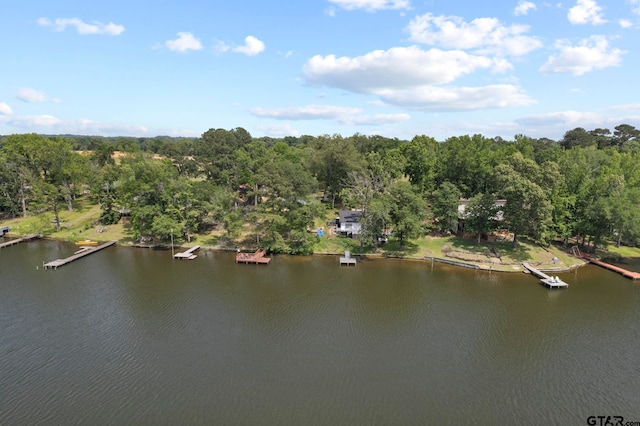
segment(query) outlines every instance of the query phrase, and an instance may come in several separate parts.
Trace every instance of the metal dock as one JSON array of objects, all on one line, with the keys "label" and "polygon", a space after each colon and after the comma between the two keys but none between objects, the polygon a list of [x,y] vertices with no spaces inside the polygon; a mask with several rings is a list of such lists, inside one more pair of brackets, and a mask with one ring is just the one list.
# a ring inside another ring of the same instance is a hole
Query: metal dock
[{"label": "metal dock", "polygon": [[341,257],[340,257],[339,261],[341,266],[344,265],[351,265],[355,266],[357,262],[355,258],[352,258],[350,253],[349,251],[345,251],[345,256]]},{"label": "metal dock", "polygon": [[522,262],[523,267],[539,278],[542,283],[549,288],[555,289],[564,288],[568,287],[568,284],[561,280],[556,276],[552,277],[535,268],[528,263]]},{"label": "metal dock", "polygon": [[22,242],[29,241],[35,239],[41,238],[41,235],[28,235],[21,238],[15,239],[1,243],[0,244],[0,249],[6,247],[21,243]]},{"label": "metal dock", "polygon": [[44,269],[57,269],[57,267],[65,265],[73,261],[96,252],[110,246],[115,244],[117,241],[111,241],[95,247],[91,247],[85,246],[76,252],[71,256],[64,259],[58,259],[47,263],[43,265]]},{"label": "metal dock", "polygon": [[173,258],[180,259],[192,260],[198,257],[197,256],[197,255],[193,253],[201,248],[199,247],[201,246],[195,246],[183,252],[175,254]]}]

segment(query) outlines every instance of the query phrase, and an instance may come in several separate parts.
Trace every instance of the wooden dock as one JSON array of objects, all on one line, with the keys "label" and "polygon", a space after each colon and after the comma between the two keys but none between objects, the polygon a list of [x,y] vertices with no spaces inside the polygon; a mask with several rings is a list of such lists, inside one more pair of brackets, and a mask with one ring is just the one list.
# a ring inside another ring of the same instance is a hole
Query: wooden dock
[{"label": "wooden dock", "polygon": [[349,251],[345,251],[345,255],[346,256],[340,257],[339,262],[341,266],[343,265],[347,265],[347,266],[351,265],[356,266],[357,262],[355,258],[352,258]]},{"label": "wooden dock", "polygon": [[173,258],[180,259],[192,260],[198,257],[197,256],[197,255],[193,253],[201,248],[199,247],[201,246],[195,246],[183,252],[175,254]]},{"label": "wooden dock", "polygon": [[41,238],[41,235],[29,235],[16,239],[15,239],[1,243],[0,244],[0,249],[6,247],[21,243],[22,242],[29,241],[35,239]]},{"label": "wooden dock", "polygon": [[619,273],[625,277],[634,280],[640,280],[640,273],[632,271],[627,270],[623,268],[595,259],[591,258],[592,257],[586,255],[582,255],[582,258],[594,264],[612,271]]},{"label": "wooden dock", "polygon": [[84,246],[76,252],[71,256],[64,259],[58,259],[47,263],[43,265],[45,269],[57,269],[57,267],[65,265],[83,257],[94,253],[112,245],[114,245],[117,241],[111,241],[101,245],[93,247]]},{"label": "wooden dock", "polygon": [[247,264],[251,263],[256,264],[268,264],[271,260],[271,258],[265,256],[266,252],[263,250],[257,250],[256,252],[252,253],[238,252],[236,255],[236,263],[243,263]]},{"label": "wooden dock", "polygon": [[568,287],[568,284],[561,280],[556,276],[552,277],[535,268],[528,263],[522,262],[523,267],[539,278],[542,284],[543,284],[549,288],[555,289],[564,288]]}]

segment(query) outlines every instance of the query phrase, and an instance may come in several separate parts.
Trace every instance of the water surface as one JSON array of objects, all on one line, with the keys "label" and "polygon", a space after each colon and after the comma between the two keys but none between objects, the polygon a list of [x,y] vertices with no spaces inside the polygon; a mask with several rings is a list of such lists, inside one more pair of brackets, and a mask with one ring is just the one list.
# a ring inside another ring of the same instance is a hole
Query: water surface
[{"label": "water surface", "polygon": [[585,423],[589,415],[622,415],[627,420],[640,420],[640,284],[591,265],[560,277],[571,285],[567,290],[550,291],[526,274],[491,274],[415,261],[366,260],[353,267],[339,267],[337,257],[277,257],[268,265],[235,265],[232,253],[204,252],[194,261],[172,261],[170,252],[112,247],[50,272],[42,269],[42,262],[70,255],[77,247],[63,242],[38,241],[0,250],[0,424],[393,424],[524,424]]}]

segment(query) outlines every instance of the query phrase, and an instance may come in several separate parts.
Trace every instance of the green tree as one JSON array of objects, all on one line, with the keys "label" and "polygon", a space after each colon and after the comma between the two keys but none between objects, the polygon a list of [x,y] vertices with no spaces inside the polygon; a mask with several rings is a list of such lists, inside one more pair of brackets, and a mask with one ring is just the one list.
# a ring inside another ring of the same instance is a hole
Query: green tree
[{"label": "green tree", "polygon": [[389,196],[391,203],[391,207],[389,211],[389,218],[393,226],[393,231],[399,240],[402,248],[406,239],[415,237],[419,235],[423,218],[426,210],[426,202],[408,181],[396,181],[389,190]]},{"label": "green tree", "polygon": [[497,178],[501,189],[501,194],[507,199],[503,210],[505,218],[514,234],[513,247],[518,247],[518,239],[520,235],[526,235],[543,241],[551,224],[552,206],[545,192],[535,180],[539,177],[539,170],[536,164],[530,159],[525,159],[518,153],[511,157],[507,163],[499,165],[496,169]]},{"label": "green tree", "polygon": [[451,229],[453,223],[456,223],[458,219],[458,208],[461,196],[460,190],[453,184],[449,182],[443,182],[435,192],[432,197],[432,211],[438,222],[438,227],[440,231],[445,232]]},{"label": "green tree", "polygon": [[411,183],[414,185],[423,193],[429,194],[434,190],[434,186],[436,171],[436,164],[438,157],[439,144],[435,139],[423,135],[421,136],[415,136],[411,141],[402,147],[402,152],[406,160],[405,173],[408,177]]},{"label": "green tree", "polygon": [[480,193],[470,199],[465,209],[464,219],[465,221],[465,230],[477,233],[477,244],[481,243],[481,237],[483,233],[488,233],[496,229],[498,225],[497,217],[499,210],[495,203],[495,196],[492,194],[484,194]]}]

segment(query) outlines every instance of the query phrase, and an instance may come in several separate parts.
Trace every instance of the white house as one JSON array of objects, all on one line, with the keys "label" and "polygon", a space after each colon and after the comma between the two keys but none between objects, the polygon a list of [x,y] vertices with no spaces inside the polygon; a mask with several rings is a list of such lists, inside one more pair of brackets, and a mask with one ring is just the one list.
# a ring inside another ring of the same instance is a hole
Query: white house
[{"label": "white house", "polygon": [[360,221],[362,217],[363,213],[361,211],[347,210],[339,210],[339,216],[336,220],[336,232],[349,236],[358,235],[361,230],[361,225]]}]

